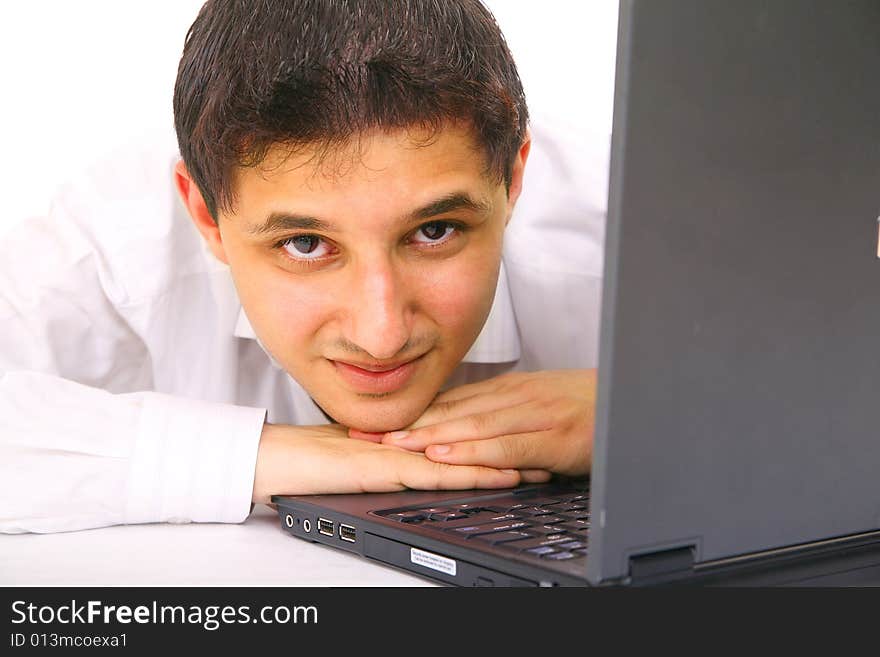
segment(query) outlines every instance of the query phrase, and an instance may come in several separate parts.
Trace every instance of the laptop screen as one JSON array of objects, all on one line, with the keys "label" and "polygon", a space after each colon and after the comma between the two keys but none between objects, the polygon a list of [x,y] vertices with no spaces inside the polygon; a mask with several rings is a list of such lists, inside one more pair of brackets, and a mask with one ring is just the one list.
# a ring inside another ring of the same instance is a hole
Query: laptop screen
[{"label": "laptop screen", "polygon": [[632,556],[685,547],[698,564],[880,528],[877,472],[880,467],[880,345],[880,267],[877,244],[880,203],[880,38],[880,5],[874,0],[833,3],[820,1],[623,0],[620,14],[592,495],[593,527],[588,575],[593,582],[625,576]]}]

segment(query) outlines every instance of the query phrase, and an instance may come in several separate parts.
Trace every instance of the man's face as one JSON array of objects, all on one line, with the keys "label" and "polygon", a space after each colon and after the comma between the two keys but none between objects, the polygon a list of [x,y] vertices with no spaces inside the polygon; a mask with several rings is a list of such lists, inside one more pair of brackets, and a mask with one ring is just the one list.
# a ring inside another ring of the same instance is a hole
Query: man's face
[{"label": "man's face", "polygon": [[485,161],[467,130],[449,127],[428,143],[415,131],[368,134],[320,159],[312,149],[272,151],[260,167],[239,171],[235,212],[218,218],[223,253],[229,265],[243,308],[265,348],[333,419],[344,425],[366,431],[391,431],[416,421],[474,342],[491,310],[500,264],[503,233],[518,193],[526,147],[517,163],[511,193],[485,173]]}]

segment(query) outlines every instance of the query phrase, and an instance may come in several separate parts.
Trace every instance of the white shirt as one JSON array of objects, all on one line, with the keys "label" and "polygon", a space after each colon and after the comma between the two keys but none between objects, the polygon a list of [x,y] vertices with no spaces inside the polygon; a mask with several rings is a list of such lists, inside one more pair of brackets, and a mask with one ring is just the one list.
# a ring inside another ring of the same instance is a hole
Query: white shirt
[{"label": "white shirt", "polygon": [[[162,140],[141,152],[132,151],[99,164],[61,190],[47,217],[30,219],[0,238],[0,533],[69,531],[118,524],[157,522],[242,522],[250,512],[257,449],[263,422],[310,425],[328,422],[306,391],[273,361],[260,345],[238,300],[228,268],[210,254],[173,189],[172,168],[178,156],[173,140]],[[483,379],[508,371],[596,367],[608,165],[608,138],[582,144],[568,143],[533,125],[533,147],[526,170],[523,192],[505,236],[502,269],[492,310],[482,332],[445,387]]]}]

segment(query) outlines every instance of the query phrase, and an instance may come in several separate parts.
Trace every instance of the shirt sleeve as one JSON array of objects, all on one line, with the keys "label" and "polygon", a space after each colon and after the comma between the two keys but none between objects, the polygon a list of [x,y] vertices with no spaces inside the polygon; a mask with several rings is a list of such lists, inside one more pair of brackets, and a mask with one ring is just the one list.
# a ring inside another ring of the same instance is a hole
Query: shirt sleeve
[{"label": "shirt sleeve", "polygon": [[43,373],[31,372],[8,372],[0,375],[0,533],[71,531],[117,524],[160,522],[242,522],[250,512],[257,448],[265,414],[265,410],[185,399],[152,392],[114,394]]},{"label": "shirt sleeve", "polygon": [[255,464],[265,410],[184,398],[153,392],[151,358],[143,341],[118,311],[118,301],[124,294],[100,246],[101,242],[59,208],[48,217],[25,221],[0,239],[0,533],[69,531],[126,523],[171,522],[243,522],[250,510]]}]

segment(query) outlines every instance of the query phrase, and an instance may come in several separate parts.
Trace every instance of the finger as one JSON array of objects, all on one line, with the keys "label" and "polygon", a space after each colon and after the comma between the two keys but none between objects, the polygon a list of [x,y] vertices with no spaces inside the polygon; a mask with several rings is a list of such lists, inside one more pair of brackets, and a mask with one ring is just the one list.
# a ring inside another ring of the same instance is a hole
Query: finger
[{"label": "finger", "polygon": [[366,432],[349,428],[348,433],[349,437],[355,439],[369,441],[367,442],[381,443],[383,437],[387,434],[379,432],[381,433]]},{"label": "finger", "polygon": [[459,465],[480,465],[503,469],[533,469],[548,470],[552,469],[548,447],[551,441],[551,431],[546,430],[534,432],[500,436],[492,439],[457,442],[456,444],[430,445],[425,450],[425,456],[434,461]]},{"label": "finger", "polygon": [[545,483],[552,478],[552,473],[546,470],[532,469],[524,469],[520,471],[521,479],[521,483]]},{"label": "finger", "polygon": [[504,387],[503,379],[499,381],[500,377],[493,377],[485,380],[453,387],[446,391],[440,393],[435,397],[435,401],[457,401],[469,397],[498,391]]},{"label": "finger", "polygon": [[507,407],[515,406],[525,401],[521,396],[511,392],[502,392],[493,394],[480,394],[452,400],[439,400],[435,399],[418,420],[405,429],[409,430],[419,428],[458,418],[497,410]]},{"label": "finger", "polygon": [[397,473],[399,479],[407,488],[425,490],[456,490],[516,487],[520,482],[520,473],[513,469],[497,469],[489,467],[468,465],[452,465],[421,458],[419,462],[407,462]]},{"label": "finger", "polygon": [[552,425],[538,403],[529,403],[457,418],[413,430],[389,433],[383,439],[382,443],[416,451],[423,451],[428,445],[439,445],[462,441],[481,440],[509,434],[527,433],[549,429]]}]

